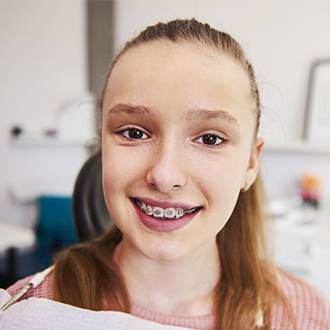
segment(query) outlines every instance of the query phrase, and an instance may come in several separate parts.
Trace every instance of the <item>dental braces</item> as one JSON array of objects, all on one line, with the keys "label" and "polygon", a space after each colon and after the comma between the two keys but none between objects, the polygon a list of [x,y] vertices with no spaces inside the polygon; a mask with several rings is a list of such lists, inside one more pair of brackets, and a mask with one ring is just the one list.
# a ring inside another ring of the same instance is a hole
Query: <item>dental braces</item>
[{"label": "dental braces", "polygon": [[176,209],[172,207],[164,210],[163,208],[157,206],[153,208],[149,205],[147,206],[145,203],[141,202],[137,199],[136,198],[136,203],[140,210],[144,212],[148,215],[160,220],[168,220],[179,219],[186,215],[192,214],[193,213],[197,211],[201,207],[194,207],[190,209],[186,210],[179,208]]}]

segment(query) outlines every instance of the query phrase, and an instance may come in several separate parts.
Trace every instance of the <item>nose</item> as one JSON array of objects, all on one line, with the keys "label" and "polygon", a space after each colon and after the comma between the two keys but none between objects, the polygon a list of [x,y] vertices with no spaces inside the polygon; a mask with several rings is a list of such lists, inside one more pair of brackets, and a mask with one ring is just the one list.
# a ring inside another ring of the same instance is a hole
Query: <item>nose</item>
[{"label": "nose", "polygon": [[151,164],[146,176],[146,178],[148,185],[157,190],[163,193],[167,193],[179,190],[184,187],[187,181],[187,177],[184,168],[184,163],[180,146],[177,144],[165,143],[161,146],[158,146],[156,152],[153,154]]}]

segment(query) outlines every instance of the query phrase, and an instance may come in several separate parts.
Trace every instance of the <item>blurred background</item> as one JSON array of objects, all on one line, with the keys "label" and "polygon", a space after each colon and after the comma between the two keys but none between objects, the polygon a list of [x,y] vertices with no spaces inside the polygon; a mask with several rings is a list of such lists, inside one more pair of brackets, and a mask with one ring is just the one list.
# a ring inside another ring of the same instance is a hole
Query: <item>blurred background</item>
[{"label": "blurred background", "polygon": [[[175,18],[194,17],[232,35],[241,43],[254,67],[260,88],[263,110],[260,134],[266,138],[266,147],[262,159],[262,170],[274,218],[275,247],[277,264],[316,285],[330,298],[330,285],[327,280],[330,274],[330,139],[330,121],[328,104],[330,85],[329,61],[330,57],[330,2],[315,0],[298,1],[286,0],[213,0],[177,0],[173,1],[151,0],[146,1],[134,0],[98,1],[76,0],[42,0],[38,1],[18,0],[0,1],[0,272],[1,286],[7,286],[17,278],[29,275],[50,265],[52,253],[78,240],[72,223],[71,196],[76,176],[89,155],[87,141],[97,137],[98,119],[95,104],[100,93],[113,55],[125,41],[150,24]],[[322,104],[322,116],[318,116],[319,103]]]}]

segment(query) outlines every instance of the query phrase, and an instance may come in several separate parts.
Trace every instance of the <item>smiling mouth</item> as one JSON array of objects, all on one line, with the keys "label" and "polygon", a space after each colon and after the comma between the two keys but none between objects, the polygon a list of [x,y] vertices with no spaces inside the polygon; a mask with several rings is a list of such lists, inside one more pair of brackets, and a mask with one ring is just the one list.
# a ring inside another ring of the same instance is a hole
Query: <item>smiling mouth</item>
[{"label": "smiling mouth", "polygon": [[170,207],[165,209],[161,207],[157,206],[153,206],[147,205],[143,202],[137,199],[133,199],[135,203],[139,208],[140,210],[150,216],[160,220],[168,220],[179,219],[187,215],[193,214],[201,209],[201,207],[194,207],[189,209],[179,208]]}]

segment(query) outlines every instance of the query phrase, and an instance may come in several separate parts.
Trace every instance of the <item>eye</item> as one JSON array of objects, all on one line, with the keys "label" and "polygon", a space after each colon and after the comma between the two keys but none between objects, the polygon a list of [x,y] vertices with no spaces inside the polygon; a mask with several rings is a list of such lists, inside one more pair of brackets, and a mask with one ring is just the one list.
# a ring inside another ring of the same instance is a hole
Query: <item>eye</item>
[{"label": "eye", "polygon": [[141,130],[137,128],[129,128],[120,132],[120,134],[124,137],[128,139],[147,139],[148,137],[148,135],[146,134]]},{"label": "eye", "polygon": [[207,146],[214,147],[214,146],[218,146],[222,143],[226,141],[225,140],[214,134],[205,134],[195,140],[197,143],[201,143]]}]

